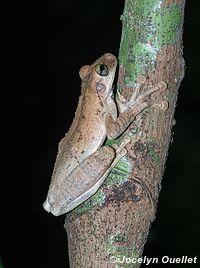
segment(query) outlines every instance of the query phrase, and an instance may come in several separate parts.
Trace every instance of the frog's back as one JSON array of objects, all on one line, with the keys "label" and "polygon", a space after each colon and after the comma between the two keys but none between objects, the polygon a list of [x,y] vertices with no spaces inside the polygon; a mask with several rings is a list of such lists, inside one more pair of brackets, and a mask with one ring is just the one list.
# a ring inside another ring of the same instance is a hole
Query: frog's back
[{"label": "frog's back", "polygon": [[62,184],[63,180],[71,173],[76,166],[100,147],[105,139],[106,135],[106,132],[103,120],[103,106],[99,105],[98,101],[94,100],[96,98],[84,100],[85,96],[81,95],[79,99],[78,108],[76,112],[75,117],[71,126],[69,130],[66,134],[64,138],[60,141],[58,151],[57,157],[52,177],[52,180],[57,180],[58,185]]}]

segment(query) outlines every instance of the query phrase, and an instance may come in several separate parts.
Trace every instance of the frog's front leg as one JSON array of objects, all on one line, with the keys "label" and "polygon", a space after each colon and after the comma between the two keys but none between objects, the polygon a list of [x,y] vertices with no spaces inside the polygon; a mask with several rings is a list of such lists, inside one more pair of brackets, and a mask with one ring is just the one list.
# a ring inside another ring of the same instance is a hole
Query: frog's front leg
[{"label": "frog's front leg", "polygon": [[[159,92],[161,94],[167,88],[167,84],[163,81],[160,82],[154,86],[148,89],[144,92],[139,92],[143,89],[142,88],[146,81],[146,79],[144,76],[140,76],[138,79],[135,89],[135,90],[132,96],[128,102],[125,101],[122,95],[120,95],[119,93],[117,102],[119,110],[119,115],[117,119],[114,119],[111,113],[108,112],[105,117],[105,122],[107,134],[108,138],[113,139],[117,138],[118,136],[122,134],[133,121],[137,115],[141,113],[143,110],[151,105],[154,105],[154,102],[148,97],[155,92]],[[162,108],[163,106],[159,104],[155,104],[158,106]]]},{"label": "frog's front leg", "polygon": [[44,209],[56,216],[61,215],[70,211],[85,201],[90,197],[97,191],[104,181],[110,171],[116,164],[126,153],[126,149],[124,148],[129,141],[130,143],[130,136],[125,136],[120,145],[116,147],[106,146],[101,147],[95,152],[88,157],[78,165],[59,187],[55,183],[54,188],[53,195],[49,196],[48,197],[44,204]]}]

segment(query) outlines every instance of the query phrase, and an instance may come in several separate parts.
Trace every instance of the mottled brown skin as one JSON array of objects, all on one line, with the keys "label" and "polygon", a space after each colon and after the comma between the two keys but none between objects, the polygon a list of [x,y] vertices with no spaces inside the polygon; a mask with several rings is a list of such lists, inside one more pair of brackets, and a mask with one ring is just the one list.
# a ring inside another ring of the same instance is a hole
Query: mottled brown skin
[{"label": "mottled brown skin", "polygon": [[[127,141],[122,142],[121,146],[116,150],[110,147],[105,146],[98,150],[102,145],[106,137],[111,138],[116,138],[124,132],[129,125],[139,113],[151,104],[148,98],[153,92],[165,90],[166,84],[162,82],[150,89],[142,93],[138,93],[146,80],[143,76],[139,78],[135,93],[128,102],[127,102],[119,96],[118,103],[118,110],[113,97],[112,85],[114,79],[117,61],[114,55],[108,53],[105,54],[91,65],[86,65],[81,68],[79,73],[82,80],[82,85],[81,94],[75,116],[72,124],[68,132],[60,143],[57,157],[47,198],[44,204],[44,208],[49,212],[57,216],[67,212],[71,210],[83,202],[96,192],[105,179],[106,176],[113,166],[126,152],[122,149],[127,143]],[[117,118],[117,110],[120,112]]]}]

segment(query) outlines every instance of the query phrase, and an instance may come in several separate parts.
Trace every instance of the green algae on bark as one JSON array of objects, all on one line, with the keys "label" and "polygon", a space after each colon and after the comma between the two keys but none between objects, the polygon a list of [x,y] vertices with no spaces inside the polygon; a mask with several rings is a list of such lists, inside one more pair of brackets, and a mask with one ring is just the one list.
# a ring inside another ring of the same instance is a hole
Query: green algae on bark
[{"label": "green algae on bark", "polygon": [[[174,3],[166,7],[162,7],[164,0],[139,0],[136,5],[135,1],[126,1],[125,10],[121,18],[123,25],[123,31],[121,41],[119,57],[119,62],[125,69],[125,80],[124,82],[126,86],[133,86],[138,76],[147,72],[155,71],[156,65],[157,54],[161,47],[166,44],[176,44],[182,33],[182,24],[183,20],[182,11],[182,6]],[[122,89],[118,87],[120,92]]]}]

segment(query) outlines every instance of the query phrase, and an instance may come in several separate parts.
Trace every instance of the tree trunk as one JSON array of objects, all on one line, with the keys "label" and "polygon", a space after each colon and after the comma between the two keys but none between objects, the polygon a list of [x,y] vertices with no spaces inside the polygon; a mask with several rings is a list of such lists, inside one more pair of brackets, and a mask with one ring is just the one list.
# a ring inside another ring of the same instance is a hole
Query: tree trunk
[{"label": "tree trunk", "polygon": [[[179,86],[184,74],[184,62],[182,58],[182,30],[185,0],[126,0],[123,14],[121,18],[123,23],[121,43],[119,57],[119,74],[117,90],[127,98],[134,92],[135,83],[138,75],[145,75],[149,86],[163,80],[167,82],[168,88],[161,96],[155,93],[152,97],[155,103],[159,103],[163,100],[168,101],[168,109],[162,109],[157,106],[153,106],[143,111],[126,131],[131,135],[131,143],[127,145],[128,154],[116,166],[109,175],[103,185],[93,197],[66,216],[65,227],[68,235],[70,264],[70,268],[109,267],[139,267],[137,260],[142,254],[147,235],[149,231],[150,224],[155,217],[155,211],[159,193],[169,144],[171,137],[171,131]],[[127,264],[130,259],[136,263]],[[107,141],[108,144],[117,141]]]}]

